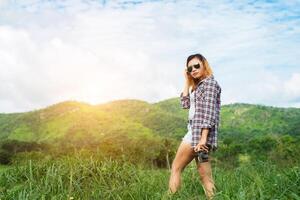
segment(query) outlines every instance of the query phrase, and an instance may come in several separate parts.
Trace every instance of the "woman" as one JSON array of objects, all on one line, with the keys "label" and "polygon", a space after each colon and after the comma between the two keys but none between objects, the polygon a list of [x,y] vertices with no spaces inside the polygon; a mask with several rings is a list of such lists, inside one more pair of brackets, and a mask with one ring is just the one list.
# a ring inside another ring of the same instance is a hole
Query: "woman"
[{"label": "woman", "polygon": [[[211,67],[209,65],[205,57],[200,54],[194,54],[187,57],[186,67],[184,71],[185,81],[184,89],[180,96],[180,101],[182,109],[189,109],[189,115],[187,125],[188,131],[182,139],[182,141],[178,149],[174,160],[172,164],[171,174],[169,182],[169,191],[171,194],[176,192],[180,186],[181,173],[187,165],[194,159],[195,159],[200,178],[202,184],[207,198],[211,199],[214,194],[215,187],[212,175],[210,152],[217,150],[217,133],[219,125],[220,104],[221,104],[220,100],[221,88],[218,83],[214,78]],[[191,93],[189,91],[191,87]]]}]

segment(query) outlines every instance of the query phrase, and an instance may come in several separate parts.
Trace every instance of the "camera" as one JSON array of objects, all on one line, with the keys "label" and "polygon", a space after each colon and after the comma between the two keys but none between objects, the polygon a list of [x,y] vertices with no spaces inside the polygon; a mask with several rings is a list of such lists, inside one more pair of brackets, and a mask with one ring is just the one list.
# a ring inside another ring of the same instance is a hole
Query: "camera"
[{"label": "camera", "polygon": [[208,152],[204,151],[198,151],[197,153],[198,161],[201,162],[207,162],[208,160]]},{"label": "camera", "polygon": [[202,162],[206,162],[208,161],[209,153],[210,149],[211,151],[212,146],[210,144],[206,144],[206,145],[208,148],[208,152],[204,151],[206,150],[201,150],[197,152],[197,156],[198,160],[200,163]]}]

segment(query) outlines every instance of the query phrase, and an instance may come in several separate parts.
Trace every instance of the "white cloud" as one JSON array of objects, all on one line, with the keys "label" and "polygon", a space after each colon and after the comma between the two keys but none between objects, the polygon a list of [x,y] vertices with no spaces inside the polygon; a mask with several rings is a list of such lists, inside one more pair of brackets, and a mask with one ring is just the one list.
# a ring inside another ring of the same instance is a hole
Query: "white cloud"
[{"label": "white cloud", "polygon": [[299,91],[294,84],[299,82],[299,41],[296,36],[299,35],[299,19],[294,19],[274,22],[273,19],[284,18],[280,11],[272,12],[272,4],[262,3],[254,5],[220,2],[203,1],[199,6],[195,1],[161,2],[145,2],[135,5],[126,5],[127,9],[120,8],[121,1],[110,1],[105,6],[94,1],[72,1],[44,2],[28,1],[18,4],[9,3],[2,1],[0,5],[0,49],[0,82],[0,112],[12,112],[32,110],[65,100],[74,99],[95,104],[117,99],[134,98],[153,102],[177,96],[183,87],[183,78],[182,69],[189,54],[199,52],[208,58],[223,89],[222,100],[224,104],[234,102],[263,103],[269,105],[290,106],[299,105],[300,97]]},{"label": "white cloud", "polygon": [[294,73],[290,79],[284,83],[284,88],[286,91],[287,95],[289,98],[290,99],[297,99],[298,102],[300,99],[300,86],[299,88],[300,82],[300,73]]}]

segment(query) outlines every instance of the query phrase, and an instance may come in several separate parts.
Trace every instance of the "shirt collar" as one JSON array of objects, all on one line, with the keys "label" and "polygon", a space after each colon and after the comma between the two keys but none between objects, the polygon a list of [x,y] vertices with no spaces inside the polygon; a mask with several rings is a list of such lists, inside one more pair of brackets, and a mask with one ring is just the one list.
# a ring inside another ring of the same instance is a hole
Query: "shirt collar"
[{"label": "shirt collar", "polygon": [[206,81],[210,79],[214,79],[214,77],[211,73],[211,75],[201,80],[197,85],[197,86],[201,84],[201,83]]}]

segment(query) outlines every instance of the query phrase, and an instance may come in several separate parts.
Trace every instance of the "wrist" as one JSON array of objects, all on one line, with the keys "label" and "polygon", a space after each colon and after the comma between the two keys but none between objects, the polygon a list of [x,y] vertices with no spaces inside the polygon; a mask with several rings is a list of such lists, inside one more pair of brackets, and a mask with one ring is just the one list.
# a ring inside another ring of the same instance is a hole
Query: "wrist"
[{"label": "wrist", "polygon": [[189,84],[190,85],[188,81],[185,81],[185,87],[188,88],[189,88]]}]

